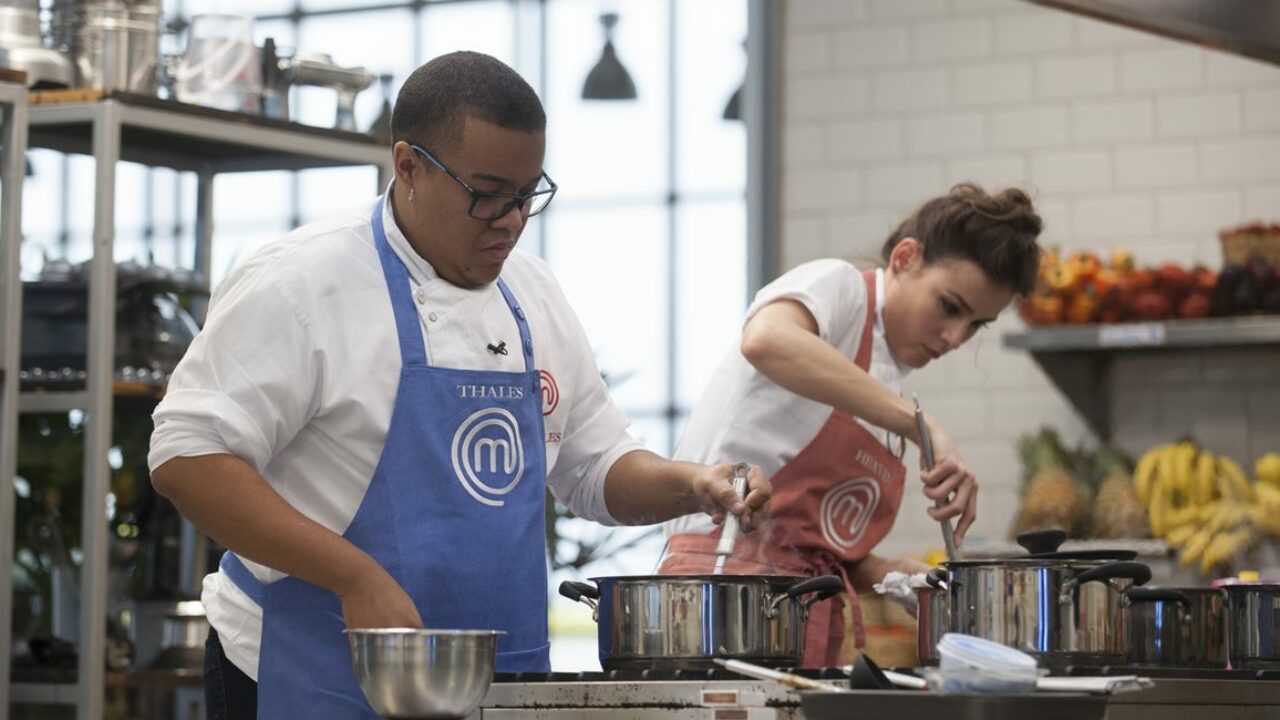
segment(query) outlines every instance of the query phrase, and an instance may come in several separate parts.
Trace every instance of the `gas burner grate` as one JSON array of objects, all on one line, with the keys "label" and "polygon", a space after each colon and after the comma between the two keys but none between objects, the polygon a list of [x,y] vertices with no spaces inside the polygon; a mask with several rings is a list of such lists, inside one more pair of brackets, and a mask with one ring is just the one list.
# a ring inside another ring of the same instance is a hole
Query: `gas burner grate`
[{"label": "gas burner grate", "polygon": [[1115,666],[1073,666],[1065,668],[1061,674],[1071,676],[1100,676],[1137,675],[1158,679],[1217,680],[1280,680],[1280,670],[1248,670],[1201,668],[1170,668],[1124,665]]},{"label": "gas burner grate", "polygon": [[[498,673],[494,675],[494,683],[618,682],[721,681],[731,681],[750,680],[745,675],[718,667],[704,669],[658,668],[599,671],[561,672],[540,673],[536,672]],[[783,671],[814,679],[830,680],[835,679],[848,679],[848,675],[838,667],[816,668],[782,669]]]}]

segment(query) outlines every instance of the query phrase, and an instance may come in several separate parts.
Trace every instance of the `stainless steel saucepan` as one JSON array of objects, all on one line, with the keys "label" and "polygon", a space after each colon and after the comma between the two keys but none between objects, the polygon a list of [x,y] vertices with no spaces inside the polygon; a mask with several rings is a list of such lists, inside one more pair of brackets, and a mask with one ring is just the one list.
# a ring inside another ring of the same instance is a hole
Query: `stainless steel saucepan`
[{"label": "stainless steel saucepan", "polygon": [[599,658],[604,669],[686,668],[703,669],[715,667],[715,659],[735,659],[772,667],[797,667],[804,656],[804,630],[811,605],[843,591],[843,581],[836,575],[814,577],[751,575],[663,575],[590,578],[593,584],[564,581],[558,591],[567,598],[592,606],[598,625]]}]

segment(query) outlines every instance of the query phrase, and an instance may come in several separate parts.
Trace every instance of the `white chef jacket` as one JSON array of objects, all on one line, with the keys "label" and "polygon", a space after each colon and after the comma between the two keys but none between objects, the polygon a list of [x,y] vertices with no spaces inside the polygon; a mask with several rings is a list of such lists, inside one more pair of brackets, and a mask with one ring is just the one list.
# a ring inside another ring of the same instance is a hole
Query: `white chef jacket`
[{"label": "white chef jacket", "polygon": [[[152,470],[174,457],[229,453],[246,460],[293,508],[340,535],[356,515],[382,451],[399,383],[401,360],[388,290],[372,234],[372,203],[344,215],[307,225],[263,247],[233,271],[215,291],[205,325],[174,372],[165,397],[154,413],[155,426],[148,461]],[[554,494],[577,515],[608,525],[616,524],[604,501],[604,477],[617,458],[642,446],[627,433],[628,420],[610,399],[585,334],[545,261],[517,249],[507,260],[501,275],[527,315],[537,367],[549,373],[556,391],[543,390],[548,482]],[[389,246],[407,266],[431,364],[441,367],[524,372],[519,329],[496,283],[477,289],[462,289],[444,280],[408,244],[387,202],[382,216]],[[221,571],[206,576],[201,601],[230,661],[256,680],[262,621],[261,609]],[[246,566],[264,583],[279,579],[284,574],[245,559]],[[510,349],[505,356],[487,349],[501,341]]]},{"label": "white chef jacket", "polygon": [[[674,459],[703,463],[746,462],[758,466],[770,478],[812,441],[829,417],[833,408],[786,390],[759,372],[742,354],[736,343],[724,357],[692,412],[674,455]],[[862,271],[841,259],[822,259],[799,265],[760,290],[749,307],[744,325],[763,307],[781,299],[800,302],[816,320],[820,337],[852,360],[856,355],[867,317],[867,293]],[[907,368],[894,358],[885,340],[883,327],[884,271],[877,269],[875,322],[869,375],[899,395]],[[666,534],[709,533],[715,528],[708,515],[688,515],[666,522]],[[862,425],[898,454],[902,438],[859,419]]]}]

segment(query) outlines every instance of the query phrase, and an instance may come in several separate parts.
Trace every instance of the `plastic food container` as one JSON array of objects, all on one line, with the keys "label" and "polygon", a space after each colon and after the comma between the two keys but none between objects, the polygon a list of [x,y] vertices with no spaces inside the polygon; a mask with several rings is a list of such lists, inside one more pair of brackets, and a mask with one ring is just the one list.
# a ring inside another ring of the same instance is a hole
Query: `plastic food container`
[{"label": "plastic food container", "polygon": [[939,668],[925,671],[932,690],[948,693],[973,693],[1014,694],[1034,691],[1037,679],[1046,672],[1037,666],[1035,659],[1030,655],[994,642],[973,636],[949,632],[938,642]]}]

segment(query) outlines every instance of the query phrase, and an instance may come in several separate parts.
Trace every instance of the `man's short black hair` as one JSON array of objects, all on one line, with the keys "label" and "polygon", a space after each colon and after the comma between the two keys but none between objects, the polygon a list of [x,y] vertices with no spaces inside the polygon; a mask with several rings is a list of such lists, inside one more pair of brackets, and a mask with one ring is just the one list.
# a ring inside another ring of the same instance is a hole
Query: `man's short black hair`
[{"label": "man's short black hair", "polygon": [[532,87],[513,69],[491,56],[471,51],[458,51],[435,58],[415,70],[405,81],[398,94],[391,120],[392,140],[419,144],[435,153],[458,142],[466,117],[474,117],[508,129],[527,132],[545,132],[546,118],[542,104]]}]

